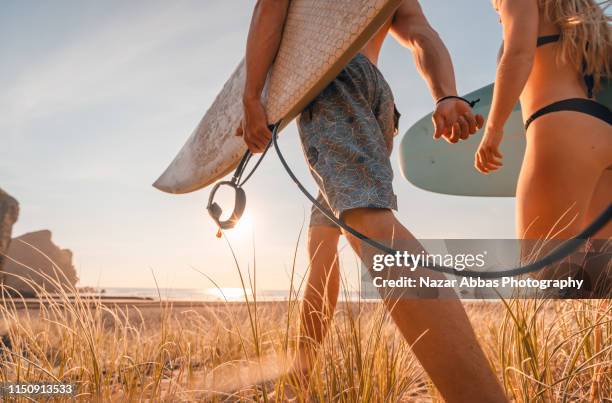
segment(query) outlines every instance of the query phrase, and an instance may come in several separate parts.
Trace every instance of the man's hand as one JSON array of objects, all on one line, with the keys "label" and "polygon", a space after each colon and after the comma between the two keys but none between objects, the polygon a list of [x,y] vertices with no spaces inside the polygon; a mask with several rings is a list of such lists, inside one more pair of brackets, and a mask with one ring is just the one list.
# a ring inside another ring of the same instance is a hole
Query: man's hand
[{"label": "man's hand", "polygon": [[236,136],[242,136],[249,149],[253,153],[260,153],[264,151],[271,138],[272,134],[268,127],[265,109],[260,100],[256,99],[244,100],[243,105],[244,116],[240,125],[236,132]]},{"label": "man's hand", "polygon": [[458,99],[450,98],[439,103],[433,113],[432,118],[434,125],[434,139],[438,140],[441,136],[450,143],[457,143],[460,139],[464,140],[473,134],[483,126],[484,122],[482,115],[474,115],[470,106],[467,102]]}]

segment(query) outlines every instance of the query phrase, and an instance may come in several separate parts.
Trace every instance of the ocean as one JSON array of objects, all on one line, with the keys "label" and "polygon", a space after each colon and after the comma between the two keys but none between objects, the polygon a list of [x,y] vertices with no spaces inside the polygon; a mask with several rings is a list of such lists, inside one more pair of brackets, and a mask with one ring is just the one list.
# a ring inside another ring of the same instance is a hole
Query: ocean
[{"label": "ocean", "polygon": [[[81,295],[99,295],[107,298],[149,298],[155,300],[163,299],[161,300],[180,301],[189,301],[208,302],[213,301],[220,302],[224,301],[233,302],[238,302],[245,301],[245,291],[241,288],[160,288],[159,290],[155,288],[111,287],[99,288],[100,291],[96,293],[85,293]],[[289,290],[257,290],[257,301],[287,301],[289,298]],[[372,296],[366,297],[360,295],[359,291],[355,290],[349,292],[341,291],[339,297],[340,301],[356,301],[373,298]],[[483,296],[475,297],[472,292],[467,293],[464,292],[459,294],[465,302],[474,298],[479,301]],[[253,300],[252,290],[246,289],[246,295],[249,301]],[[487,299],[497,299],[497,295],[489,295]],[[293,300],[297,299],[294,290]],[[376,295],[373,299],[379,299]],[[301,298],[300,294],[297,298]]]},{"label": "ocean", "polygon": [[[177,288],[139,288],[117,287],[104,287],[102,295],[106,297],[134,297],[158,299],[168,300],[179,301],[222,301],[226,300],[231,302],[244,301],[245,297],[245,292],[240,288]],[[257,300],[262,301],[285,301],[289,299],[289,290],[257,290]],[[360,293],[354,292],[350,294],[350,299],[358,299]],[[251,290],[247,289],[246,292],[249,300],[253,299]]]}]

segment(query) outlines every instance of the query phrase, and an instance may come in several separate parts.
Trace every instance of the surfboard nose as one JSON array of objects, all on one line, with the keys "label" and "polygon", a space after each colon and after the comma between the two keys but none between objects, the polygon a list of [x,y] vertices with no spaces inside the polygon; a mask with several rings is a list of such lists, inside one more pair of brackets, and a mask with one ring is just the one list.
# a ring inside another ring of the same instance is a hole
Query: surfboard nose
[{"label": "surfboard nose", "polygon": [[199,163],[194,157],[194,150],[201,148],[193,145],[193,135],[171,163],[153,184],[154,187],[162,191],[173,194],[182,194],[197,190],[206,185],[206,182],[202,183],[202,178],[206,178],[206,175],[203,176],[199,171],[205,168],[204,164]]},{"label": "surfboard nose", "polygon": [[169,182],[164,178],[165,174],[164,174],[158,178],[152,185],[155,188],[164,192],[175,194],[177,193],[172,186],[170,186]]},{"label": "surfboard nose", "polygon": [[178,190],[182,187],[177,185],[177,181],[175,179],[171,179],[167,169],[152,185],[153,187],[164,192],[174,194],[183,193]]},{"label": "surfboard nose", "polygon": [[193,174],[194,167],[198,165],[191,164],[186,159],[184,153],[180,153],[172,162],[153,184],[154,187],[164,192],[174,194],[183,194],[200,188],[193,180],[198,176]]}]

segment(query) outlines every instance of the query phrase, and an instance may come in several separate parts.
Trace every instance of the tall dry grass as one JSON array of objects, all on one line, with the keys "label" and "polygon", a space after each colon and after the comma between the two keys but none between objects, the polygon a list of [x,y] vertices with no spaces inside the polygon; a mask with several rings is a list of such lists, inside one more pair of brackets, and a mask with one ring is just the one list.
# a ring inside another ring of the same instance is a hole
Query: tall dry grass
[{"label": "tall dry grass", "polygon": [[[300,390],[298,381],[287,374],[298,331],[300,282],[295,280],[288,302],[262,302],[253,293],[242,303],[213,303],[188,307],[161,300],[141,306],[117,305],[78,295],[75,289],[66,289],[55,296],[40,288],[34,310],[20,308],[28,303],[25,299],[4,297],[0,306],[1,329],[0,382],[61,382],[77,384],[77,401],[282,401],[292,399],[296,401],[384,402],[440,401],[438,395],[393,324],[381,303],[361,301],[339,305],[328,336],[321,348],[312,372],[308,390]],[[554,301],[550,300],[509,300],[511,301],[466,303],[466,308],[481,342],[509,397],[518,402],[606,401],[612,394],[612,305],[609,300]],[[256,290],[256,268],[245,271],[236,264],[244,289]],[[457,383],[470,382],[457,373]]]}]

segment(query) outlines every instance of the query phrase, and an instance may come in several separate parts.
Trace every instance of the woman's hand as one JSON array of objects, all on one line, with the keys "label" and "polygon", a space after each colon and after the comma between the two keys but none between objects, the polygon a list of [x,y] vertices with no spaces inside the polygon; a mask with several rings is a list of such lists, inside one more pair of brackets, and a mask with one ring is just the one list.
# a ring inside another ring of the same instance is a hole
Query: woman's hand
[{"label": "woman's hand", "polygon": [[502,160],[503,156],[499,150],[499,146],[503,137],[503,131],[487,127],[484,135],[475,156],[475,168],[482,173],[486,174],[496,170],[503,166]]}]

